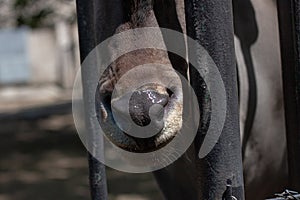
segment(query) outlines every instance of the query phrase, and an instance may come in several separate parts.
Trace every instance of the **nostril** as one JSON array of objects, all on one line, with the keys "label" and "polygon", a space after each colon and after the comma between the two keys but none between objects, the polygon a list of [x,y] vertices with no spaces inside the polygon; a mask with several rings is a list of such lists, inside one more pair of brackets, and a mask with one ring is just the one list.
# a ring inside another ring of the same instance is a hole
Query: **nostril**
[{"label": "nostril", "polygon": [[171,89],[167,88],[167,92],[169,96],[170,97],[174,94]]},{"label": "nostril", "polygon": [[[144,90],[142,91],[137,91],[133,93],[130,99],[129,104],[129,112],[132,119],[137,125],[142,126],[146,126],[150,124],[151,120],[154,120],[154,122],[159,121],[163,118],[164,108],[168,103],[169,99],[168,95],[159,93],[157,91],[153,90]],[[151,108],[151,113],[150,111]]]}]

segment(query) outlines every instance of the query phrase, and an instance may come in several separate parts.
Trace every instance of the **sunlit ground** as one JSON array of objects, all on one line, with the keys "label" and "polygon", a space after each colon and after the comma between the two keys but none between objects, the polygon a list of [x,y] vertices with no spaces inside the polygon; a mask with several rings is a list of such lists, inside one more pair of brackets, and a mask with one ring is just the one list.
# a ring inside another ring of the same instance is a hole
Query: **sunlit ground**
[{"label": "sunlit ground", "polygon": [[[0,200],[69,200],[90,199],[89,193],[87,164],[86,157],[86,151],[76,133],[73,123],[72,115],[53,116],[49,118],[27,121],[18,120],[0,121],[0,133],[1,137],[0,142]],[[118,200],[144,200],[153,199],[157,200],[162,199],[161,195],[151,174],[128,174],[109,169],[107,170],[109,194],[109,199]]]}]

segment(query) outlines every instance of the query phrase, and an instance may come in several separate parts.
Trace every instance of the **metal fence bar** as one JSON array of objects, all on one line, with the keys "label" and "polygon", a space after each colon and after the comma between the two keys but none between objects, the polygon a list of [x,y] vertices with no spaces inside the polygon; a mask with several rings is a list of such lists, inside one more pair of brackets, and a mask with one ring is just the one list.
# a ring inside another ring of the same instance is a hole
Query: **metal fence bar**
[{"label": "metal fence bar", "polygon": [[[108,1],[104,0],[92,0],[88,1],[82,0],[76,0],[77,8],[78,25],[81,62],[85,59],[89,52],[105,39],[111,36],[122,22],[124,18],[123,15],[122,2],[119,0],[112,0]],[[105,166],[96,159],[89,153],[88,157],[89,165],[91,195],[93,200],[102,200],[107,199],[107,191],[105,170]],[[95,72],[88,68],[82,68],[81,70],[82,74],[84,102],[89,102],[89,98],[95,98],[95,91],[89,91],[91,87],[89,81],[89,76]],[[93,138],[97,134],[94,129],[89,114],[88,106],[85,106],[86,124],[86,128],[90,138]],[[92,150],[98,154],[103,153],[102,144],[103,141],[96,141],[92,139],[91,145],[94,149]]]},{"label": "metal fence bar", "polygon": [[[79,36],[80,50],[81,64],[92,49],[96,46],[95,36],[95,32],[94,23],[95,25],[94,16],[94,2],[92,1],[77,0],[77,10],[78,24]],[[101,163],[88,152],[89,173],[89,177],[91,197],[94,200],[107,200],[107,192],[106,179],[105,166]],[[90,71],[88,68],[81,68],[82,75],[82,79],[83,91],[85,106],[85,123],[86,129],[89,135],[88,138],[94,138],[94,135],[97,134],[93,128],[92,123],[90,120],[88,108],[85,102],[89,102],[90,95],[88,93],[89,84],[88,79]],[[103,141],[96,141],[92,139],[90,141],[100,144]],[[101,146],[99,145],[87,144],[97,147]],[[101,149],[96,149],[94,150],[100,153]]]},{"label": "metal fence bar", "polygon": [[[87,1],[83,0],[76,0],[77,8],[78,23],[79,35],[80,49],[81,63],[85,59],[88,54],[99,44],[106,39],[114,34],[117,27],[125,21],[126,17],[123,13],[123,0],[91,0]],[[90,75],[96,73],[87,67],[86,67],[81,69],[83,88],[84,104],[85,102],[86,127],[88,134],[90,144],[94,153],[100,156],[103,154],[103,141],[94,140],[96,133],[90,116],[89,118],[89,106],[87,106],[87,102],[91,102],[90,99],[95,97],[95,91],[90,91],[90,88],[93,88],[89,80]],[[91,195],[93,200],[107,200],[107,188],[106,181],[105,166],[96,159],[89,153],[88,159],[89,161],[90,183]]]},{"label": "metal fence bar", "polygon": [[280,34],[281,52],[282,66],[283,80],[284,102],[285,107],[286,129],[288,156],[289,182],[289,188],[300,191],[300,11],[299,13],[300,5],[300,0],[277,0],[278,8],[279,20]]},{"label": "metal fence bar", "polygon": [[[239,125],[237,81],[236,66],[233,39],[234,39],[233,28],[232,1],[228,0],[185,0],[187,27],[187,32],[189,36],[196,40],[207,50],[219,69],[224,82],[227,98],[227,112],[225,124],[222,134],[213,150],[203,159],[197,159],[196,163],[198,174],[197,175],[199,187],[199,199],[222,199],[223,194],[226,193],[226,186],[227,182],[232,182],[232,195],[240,200],[244,200],[242,161],[240,140]],[[203,88],[196,71],[191,68],[190,71],[191,83],[196,93],[203,93]],[[205,136],[201,128],[195,141],[196,149],[199,149]],[[205,105],[203,112],[208,111]],[[200,100],[199,102],[208,103],[204,100]],[[203,96],[206,98],[207,94]]]}]

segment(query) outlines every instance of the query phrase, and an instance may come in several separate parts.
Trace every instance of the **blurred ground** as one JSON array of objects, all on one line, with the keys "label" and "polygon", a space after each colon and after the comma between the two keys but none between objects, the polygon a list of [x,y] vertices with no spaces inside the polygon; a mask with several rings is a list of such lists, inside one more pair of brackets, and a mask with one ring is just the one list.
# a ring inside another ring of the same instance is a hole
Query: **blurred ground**
[{"label": "blurred ground", "polygon": [[[0,143],[0,200],[66,200],[70,199],[75,200],[90,199],[89,193],[86,151],[76,133],[70,109],[70,102],[57,106],[49,104],[28,105],[24,103],[24,106],[12,106],[14,101],[3,103],[4,99],[1,96],[0,105]],[[162,199],[161,195],[153,178],[151,173],[147,174],[128,174],[115,171],[111,169],[107,169],[108,184],[109,192],[109,199],[116,200],[149,200],[153,199],[157,200]],[[45,112],[42,116],[37,113],[46,110],[49,111],[57,109],[66,109],[58,115],[46,116]],[[27,93],[34,97],[33,93]]]}]

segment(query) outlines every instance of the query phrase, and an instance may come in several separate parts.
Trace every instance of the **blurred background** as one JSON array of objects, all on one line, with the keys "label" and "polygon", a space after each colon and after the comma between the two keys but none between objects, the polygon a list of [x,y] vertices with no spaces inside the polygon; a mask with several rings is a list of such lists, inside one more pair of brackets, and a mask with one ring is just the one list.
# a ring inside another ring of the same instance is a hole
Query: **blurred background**
[{"label": "blurred background", "polygon": [[[40,200],[61,199],[65,200],[90,199],[89,191],[87,154],[76,132],[73,122],[71,106],[71,96],[74,77],[80,65],[79,58],[75,0],[0,0],[0,137],[0,200],[25,200],[29,199]],[[134,200],[163,199],[154,180],[152,174],[126,174],[107,168],[109,199],[118,200]]]}]

